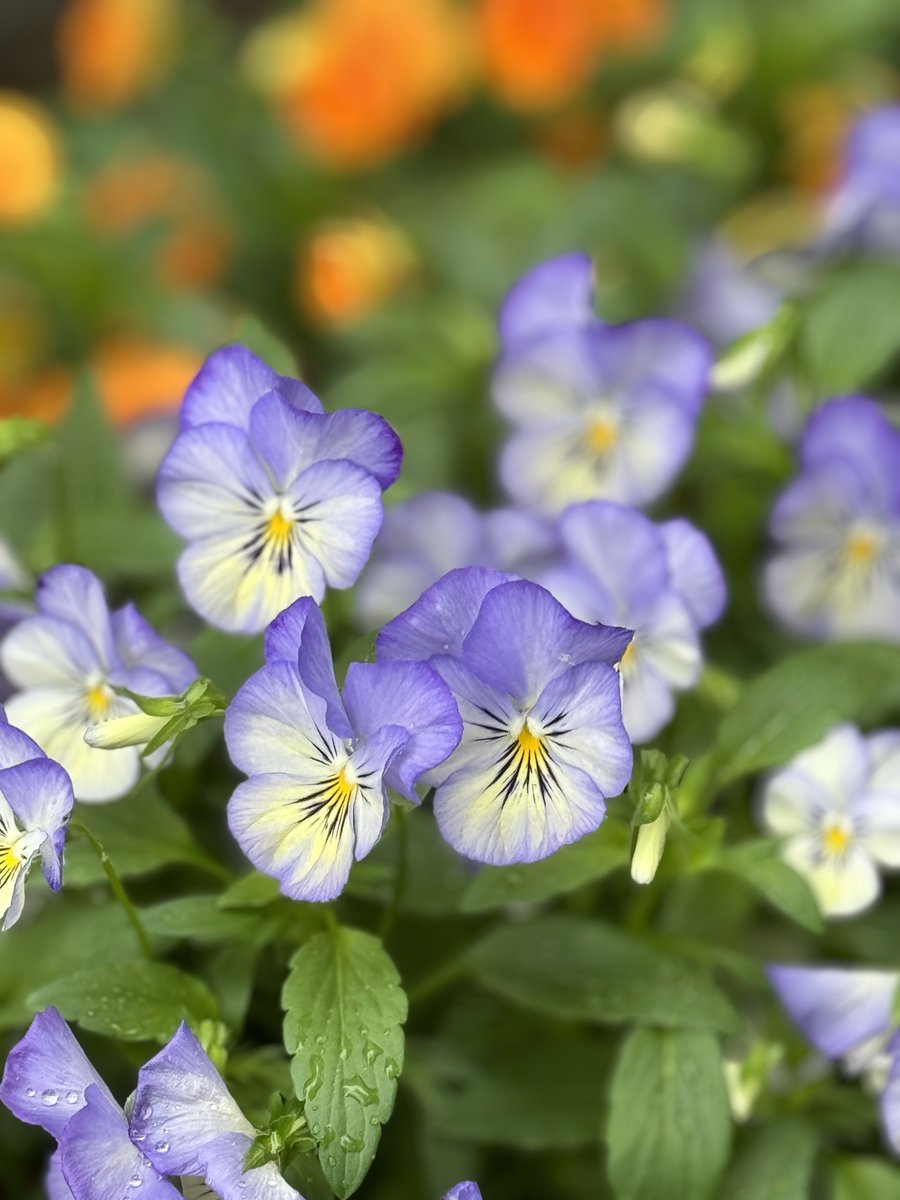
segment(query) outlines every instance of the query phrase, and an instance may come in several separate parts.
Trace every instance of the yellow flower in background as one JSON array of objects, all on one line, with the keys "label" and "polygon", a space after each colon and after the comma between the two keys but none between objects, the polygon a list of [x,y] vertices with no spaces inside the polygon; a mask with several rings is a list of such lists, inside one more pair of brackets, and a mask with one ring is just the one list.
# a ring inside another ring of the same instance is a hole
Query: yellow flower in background
[{"label": "yellow flower in background", "polygon": [[79,107],[96,110],[116,110],[126,105],[164,78],[170,65],[178,36],[180,12],[179,0],[70,0],[60,22],[57,40],[63,91]]},{"label": "yellow flower in background", "polygon": [[61,173],[61,156],[57,130],[50,116],[40,105],[20,94],[0,91],[0,226],[24,223],[42,214],[47,208],[56,193]]},{"label": "yellow flower in background", "polygon": [[377,307],[396,291],[414,268],[415,261],[412,248],[400,230],[383,219],[356,218],[323,223],[301,247],[297,265],[295,284],[297,303],[315,320],[324,325],[341,325],[350,323]]}]

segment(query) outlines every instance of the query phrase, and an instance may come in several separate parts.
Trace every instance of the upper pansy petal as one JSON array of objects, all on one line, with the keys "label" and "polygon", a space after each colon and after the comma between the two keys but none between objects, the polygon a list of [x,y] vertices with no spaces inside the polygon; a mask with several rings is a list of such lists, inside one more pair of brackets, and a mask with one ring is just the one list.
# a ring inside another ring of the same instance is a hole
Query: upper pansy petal
[{"label": "upper pansy petal", "polygon": [[892,1024],[892,1006],[900,977],[898,973],[863,969],[819,966],[811,967],[772,965],[767,970],[771,984],[790,1017],[812,1044],[830,1059],[838,1059],[865,1041],[887,1033]]},{"label": "upper pansy petal", "polygon": [[298,599],[268,626],[265,636],[265,654],[268,662],[285,661],[295,667],[304,685],[325,703],[329,729],[341,737],[350,737],[352,733],[337,687],[329,639],[321,611],[310,597]]},{"label": "upper pansy petal", "polygon": [[368,558],[374,540],[380,528],[383,515],[380,485],[372,474],[347,460],[316,462],[299,476],[291,490],[291,500],[298,515],[297,524],[299,548],[306,557],[314,559],[320,566],[328,586],[345,589],[354,583]]},{"label": "upper pansy petal", "polygon": [[149,668],[163,676],[171,694],[183,693],[198,676],[197,668],[188,656],[160,636],[139,613],[134,604],[129,603],[112,614],[112,623],[116,652],[120,661],[128,668]]},{"label": "upper pansy petal", "polygon": [[875,473],[893,482],[895,496],[897,467],[900,462],[900,432],[876,402],[864,396],[852,395],[828,401],[811,414],[801,441],[800,456],[803,466],[810,469],[820,466],[835,458],[849,460],[866,473]]},{"label": "upper pansy petal", "polygon": [[501,343],[508,349],[558,327],[582,325],[595,318],[593,312],[594,271],[592,261],[587,254],[576,252],[559,256],[539,264],[530,270],[512,286],[501,305],[498,321]]},{"label": "upper pansy petal", "polygon": [[459,654],[464,640],[474,624],[483,600],[492,589],[515,578],[507,574],[485,568],[469,567],[451,571],[425,591],[411,607],[383,627],[376,640],[376,648],[379,659],[398,659],[426,661],[435,655]]},{"label": "upper pansy petal", "polygon": [[225,713],[225,740],[232,762],[246,774],[305,771],[310,760],[320,763],[336,752],[336,742],[327,718],[325,703],[319,696],[305,688],[295,666],[284,660],[266,664],[243,684]]},{"label": "upper pansy petal", "polygon": [[612,665],[618,662],[631,640],[631,631],[577,621],[543,588],[526,580],[500,584],[484,598],[476,620],[463,644],[462,657],[468,668],[493,687],[525,704],[531,704],[551,679],[581,662],[594,661]]},{"label": "upper pansy petal", "polygon": [[481,520],[488,551],[488,562],[501,570],[514,572],[534,578],[534,572],[541,570],[558,555],[560,549],[558,528],[555,523],[528,509],[515,507],[507,507],[487,512]]},{"label": "upper pansy petal", "polygon": [[76,626],[93,649],[94,656],[99,664],[110,665],[114,654],[110,614],[102,584],[90,570],[74,564],[60,564],[47,570],[37,581],[35,596],[38,613]]},{"label": "upper pansy petal", "polygon": [[39,758],[0,771],[0,790],[12,809],[21,827],[28,832],[41,832],[47,836],[42,846],[43,870],[48,883],[54,889],[60,888],[62,875],[62,849],[65,838],[65,827],[73,808],[74,800],[71,781],[61,766],[48,758]]},{"label": "upper pansy petal", "polygon": [[6,713],[2,705],[0,705],[0,769],[7,768],[32,759],[45,757],[44,752],[36,742],[25,733],[9,723]]},{"label": "upper pansy petal", "polygon": [[836,727],[820,742],[799,754],[792,760],[791,767],[813,778],[839,807],[844,807],[850,798],[861,793],[869,774],[870,762],[866,740],[855,725],[843,724]]},{"label": "upper pansy petal", "polygon": [[344,699],[351,722],[358,734],[364,739],[384,726],[396,726],[406,731],[408,737],[389,762],[386,774],[387,784],[412,801],[418,801],[414,788],[418,776],[443,762],[458,745],[462,731],[462,722],[455,702],[446,684],[436,672],[423,663],[382,661],[375,663],[352,663],[347,672]]},{"label": "upper pansy petal", "polygon": [[655,599],[668,586],[670,577],[665,544],[661,532],[644,514],[633,508],[606,501],[592,501],[570,507],[559,517],[559,531],[567,551],[599,584],[605,597],[613,598],[623,624],[635,608]]},{"label": "upper pansy petal", "polygon": [[163,516],[176,532],[187,538],[220,537],[239,530],[250,536],[256,524],[264,524],[264,505],[274,494],[274,488],[246,433],[227,424],[212,423],[183,431],[176,439],[161,465],[157,480],[157,501]]},{"label": "upper pansy petal", "polygon": [[3,672],[16,688],[43,686],[62,688],[81,687],[89,676],[103,671],[104,665],[98,658],[94,647],[77,626],[68,621],[47,616],[32,616],[24,619],[11,629],[0,646],[0,662]]},{"label": "upper pansy petal", "polygon": [[0,1088],[0,1099],[20,1121],[40,1126],[58,1140],[70,1119],[84,1105],[86,1089],[93,1085],[103,1093],[109,1104],[114,1104],[112,1096],[84,1053],[68,1026],[56,1009],[51,1007],[36,1014],[24,1037],[9,1051]]},{"label": "upper pansy petal", "polygon": [[703,628],[715,622],[724,611],[727,595],[727,587],[723,572],[711,543],[706,535],[685,519],[673,519],[657,527],[665,545],[672,587],[687,605],[699,628]]},{"label": "upper pansy petal", "polygon": [[85,1105],[71,1118],[60,1139],[60,1155],[63,1174],[76,1200],[121,1200],[135,1192],[145,1200],[180,1200],[180,1192],[159,1174],[129,1136],[128,1126],[122,1111],[93,1085],[87,1091]]},{"label": "upper pansy petal", "polygon": [[272,392],[264,395],[254,404],[250,416],[250,436],[253,446],[263,457],[276,482],[279,492],[287,489],[304,469],[323,456],[318,454],[318,445],[321,429],[328,419],[324,414],[298,410],[277,393]]},{"label": "upper pansy petal", "polygon": [[591,330],[598,381],[631,403],[641,401],[649,391],[660,392],[679,401],[690,415],[698,415],[706,391],[713,356],[711,346],[700,333],[679,321],[663,318],[641,320],[615,326],[599,326]]},{"label": "upper pansy petal", "polygon": [[477,1184],[471,1181],[464,1181],[457,1184],[446,1193],[442,1200],[482,1200],[481,1192]]},{"label": "upper pansy petal", "polygon": [[515,347],[500,359],[491,382],[492,396],[499,410],[512,421],[536,427],[556,427],[582,415],[588,403],[597,393],[598,383],[591,327],[557,329],[521,348]]},{"label": "upper pansy petal", "polygon": [[188,388],[182,405],[181,418],[183,426],[195,426],[216,422],[228,424],[246,430],[249,426],[249,417],[253,404],[266,392],[278,389],[292,404],[314,411],[320,410],[319,402],[305,385],[287,377],[280,377],[265,363],[240,344],[231,344],[221,348],[209,356]]},{"label": "upper pansy petal", "polygon": [[131,1134],[158,1170],[177,1175],[204,1175],[210,1148],[224,1134],[253,1135],[253,1129],[230,1094],[223,1080],[188,1026],[183,1022],[168,1044],[140,1070],[130,1125]]},{"label": "upper pansy petal", "polygon": [[366,410],[347,409],[328,414],[319,434],[318,456],[323,459],[345,459],[355,463],[375,476],[383,489],[389,488],[399,476],[403,453],[400,439],[389,423],[382,417]]}]

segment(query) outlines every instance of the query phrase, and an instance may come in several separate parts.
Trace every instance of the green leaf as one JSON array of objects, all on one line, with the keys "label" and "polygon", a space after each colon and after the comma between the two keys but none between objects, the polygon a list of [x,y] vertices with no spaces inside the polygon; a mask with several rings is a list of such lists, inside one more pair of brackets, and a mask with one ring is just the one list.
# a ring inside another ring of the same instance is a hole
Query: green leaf
[{"label": "green leaf", "polygon": [[83,512],[105,508],[113,509],[131,506],[132,502],[131,491],[125,474],[118,436],[106,418],[91,376],[84,372],[76,382],[72,401],[58,430],[61,479],[63,494],[63,520],[77,524]]},{"label": "green leaf", "polygon": [[864,724],[881,720],[900,707],[900,647],[862,642],[818,646],[797,652],[755,678],[720,724],[715,750],[722,784],[785,762],[801,750],[821,739],[835,724],[849,720]]},{"label": "green leaf", "polygon": [[230,910],[219,906],[218,895],[195,895],[177,898],[144,908],[140,912],[141,920],[148,934],[177,939],[191,939],[199,942],[212,943],[237,939],[256,941],[261,932],[261,920],[257,914]]},{"label": "green leaf", "polygon": [[497,928],[473,948],[468,960],[474,976],[494,993],[528,1009],[558,1017],[614,1024],[634,1021],[667,1027],[735,1032],[741,1024],[728,1000],[710,981],[705,971],[616,929],[597,922],[569,916],[549,916],[536,921]]},{"label": "green leaf", "polygon": [[900,1200],[900,1168],[877,1157],[849,1156],[836,1161],[833,1176],[834,1185],[831,1200]]},{"label": "green leaf", "polygon": [[900,349],[900,271],[892,264],[870,262],[856,265],[850,270],[833,277],[804,307],[801,335],[801,351],[806,361],[813,385],[820,398],[856,389],[870,381],[887,366]]},{"label": "green leaf", "polygon": [[193,1024],[218,1016],[215,1000],[203,982],[170,965],[141,959],[85,967],[48,983],[30,996],[28,1002],[34,1012],[53,1004],[67,1020],[76,1021],[85,1029],[126,1041],[154,1040],[161,1043],[171,1037],[183,1019]]},{"label": "green leaf", "polygon": [[372,1162],[383,1126],[392,1112],[404,1052],[402,1025],[407,1015],[407,1004],[397,971],[378,938],[360,931],[337,926],[316,935],[294,955],[283,991],[285,1045],[292,1058],[292,1073],[296,1094],[303,1101],[310,1127],[319,1147],[319,1160],[328,1183],[342,1200],[357,1190]]},{"label": "green leaf", "polygon": [[[150,786],[135,797],[127,796],[117,802],[93,807],[85,815],[85,824],[105,848],[119,876],[125,878],[144,875],[171,864],[189,864],[203,868],[209,866],[208,858],[193,844],[189,828]],[[96,853],[85,839],[72,836],[66,846],[66,884],[71,888],[105,881],[105,875]]]},{"label": "green leaf", "polygon": [[600,829],[539,862],[508,867],[483,867],[464,893],[461,905],[462,911],[472,913],[491,910],[518,902],[537,902],[574,891],[587,884],[598,880],[628,864],[630,855],[630,831],[621,823],[607,820]]},{"label": "green leaf", "polygon": [[721,1200],[808,1200],[818,1145],[816,1129],[799,1120],[782,1119],[778,1122],[750,1131],[730,1165],[718,1194]]},{"label": "green leaf", "polygon": [[24,451],[45,440],[49,432],[49,427],[42,421],[18,415],[0,420],[0,465],[4,464]]},{"label": "green leaf", "polygon": [[728,1157],[731,1140],[731,1119],[718,1042],[709,1034],[637,1029],[626,1038],[612,1078],[607,1138],[609,1175],[617,1200],[702,1200],[710,1196]]},{"label": "green leaf", "polygon": [[281,895],[278,880],[259,872],[252,872],[235,881],[218,898],[218,905],[222,908],[258,908],[267,906],[278,901]]},{"label": "green leaf", "polygon": [[805,879],[778,857],[771,842],[761,840],[727,848],[713,866],[742,878],[758,891],[769,903],[805,929],[817,934],[824,932],[824,923],[814,896]]}]

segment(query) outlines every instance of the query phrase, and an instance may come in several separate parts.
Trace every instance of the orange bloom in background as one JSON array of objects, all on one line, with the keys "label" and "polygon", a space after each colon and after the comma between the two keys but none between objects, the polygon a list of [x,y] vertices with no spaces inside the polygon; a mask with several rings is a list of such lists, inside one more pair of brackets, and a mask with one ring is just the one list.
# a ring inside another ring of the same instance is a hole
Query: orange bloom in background
[{"label": "orange bloom in background", "polygon": [[97,110],[115,110],[126,105],[160,81],[169,68],[177,41],[180,13],[179,0],[70,0],[59,23],[57,41],[64,93],[79,107]]},{"label": "orange bloom in background", "polygon": [[61,157],[58,133],[50,116],[42,107],[25,97],[13,92],[0,92],[0,226],[24,223],[42,214],[55,196],[61,175]]},{"label": "orange bloom in background", "polygon": [[839,175],[845,139],[853,118],[852,103],[846,92],[832,85],[813,83],[793,88],[782,100],[779,113],[785,133],[785,144],[781,159],[782,169],[789,180],[804,192],[821,192],[834,183]]},{"label": "orange bloom in background", "polygon": [[412,248],[400,230],[381,219],[357,218],[324,223],[300,248],[295,278],[295,292],[298,305],[319,324],[334,326],[349,324],[376,308],[398,289],[414,268],[415,261]]},{"label": "orange bloom in background", "polygon": [[594,24],[596,37],[601,48],[642,49],[650,45],[660,37],[667,19],[670,0],[593,0]]},{"label": "orange bloom in background", "polygon": [[595,0],[480,0],[478,18],[483,64],[489,86],[510,106],[525,109],[543,109],[557,106],[573,97],[583,87],[593,68],[595,60],[594,15]]},{"label": "orange bloom in background", "polygon": [[455,101],[470,73],[470,53],[461,11],[451,0],[319,0],[297,15],[259,32],[248,47],[247,65],[251,76],[273,96],[290,131],[312,156],[335,167],[356,168],[372,166],[416,141]]}]

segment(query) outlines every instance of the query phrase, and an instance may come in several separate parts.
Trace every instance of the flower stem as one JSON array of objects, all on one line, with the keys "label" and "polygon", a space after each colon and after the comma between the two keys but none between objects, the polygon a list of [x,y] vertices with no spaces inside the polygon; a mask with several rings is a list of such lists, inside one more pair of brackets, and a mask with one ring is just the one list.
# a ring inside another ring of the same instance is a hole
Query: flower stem
[{"label": "flower stem", "polygon": [[71,824],[73,832],[80,833],[91,845],[97,854],[108,880],[112,893],[122,906],[141,946],[143,954],[148,958],[152,958],[153,954],[149,939],[137,911],[129,898],[122,882],[101,842],[79,820]]}]

